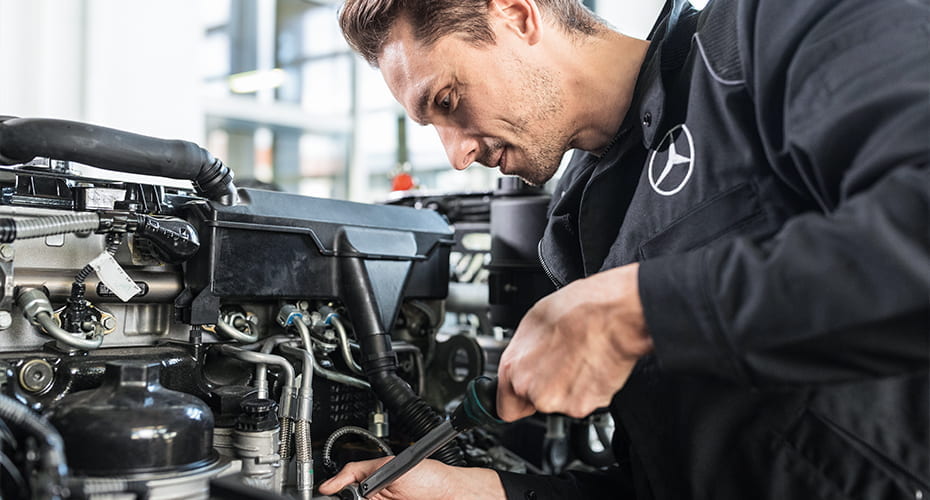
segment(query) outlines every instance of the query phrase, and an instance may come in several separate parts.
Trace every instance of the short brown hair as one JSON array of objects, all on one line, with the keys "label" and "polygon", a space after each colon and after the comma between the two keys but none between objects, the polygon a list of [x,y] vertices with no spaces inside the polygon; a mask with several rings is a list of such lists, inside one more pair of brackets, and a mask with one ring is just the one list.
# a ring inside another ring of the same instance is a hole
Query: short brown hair
[{"label": "short brown hair", "polygon": [[[460,34],[465,40],[479,45],[494,43],[494,35],[488,22],[487,15],[489,0],[347,0],[339,13],[339,20],[342,31],[349,45],[371,65],[376,66],[384,44],[397,20],[404,16],[410,20],[416,39],[427,46],[450,34]],[[543,15],[552,15],[563,29],[570,33],[591,34],[596,32],[599,19],[577,0],[535,0]]]}]

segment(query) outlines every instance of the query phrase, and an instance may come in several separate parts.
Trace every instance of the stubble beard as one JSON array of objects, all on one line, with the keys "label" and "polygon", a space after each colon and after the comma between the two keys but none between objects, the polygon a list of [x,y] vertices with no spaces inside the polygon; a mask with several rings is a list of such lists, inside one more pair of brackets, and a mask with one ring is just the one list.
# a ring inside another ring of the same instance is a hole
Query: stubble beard
[{"label": "stubble beard", "polygon": [[553,77],[541,68],[531,67],[520,61],[518,74],[523,84],[522,94],[528,106],[526,113],[514,124],[519,136],[527,137],[531,143],[521,147],[527,162],[512,171],[532,186],[540,186],[549,180],[557,171],[567,147],[567,135],[565,130],[558,129],[559,118],[564,108],[562,91],[556,84]]}]

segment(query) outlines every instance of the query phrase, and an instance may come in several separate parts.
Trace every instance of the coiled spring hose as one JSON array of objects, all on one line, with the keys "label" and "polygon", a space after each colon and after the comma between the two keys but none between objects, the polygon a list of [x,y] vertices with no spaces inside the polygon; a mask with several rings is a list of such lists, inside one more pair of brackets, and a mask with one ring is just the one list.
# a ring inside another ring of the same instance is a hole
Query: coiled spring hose
[{"label": "coiled spring hose", "polygon": [[343,436],[351,434],[360,436],[376,445],[386,456],[395,455],[389,446],[382,440],[366,429],[355,426],[345,426],[337,430],[330,435],[325,442],[322,454],[323,461],[323,465],[330,473],[334,473],[338,471],[338,465],[331,459],[332,450],[333,446],[337,440]]},{"label": "coiled spring hose", "polygon": [[95,213],[76,213],[66,215],[30,218],[0,218],[0,243],[8,243],[20,239],[35,238],[69,233],[95,231],[100,227],[100,216]]}]

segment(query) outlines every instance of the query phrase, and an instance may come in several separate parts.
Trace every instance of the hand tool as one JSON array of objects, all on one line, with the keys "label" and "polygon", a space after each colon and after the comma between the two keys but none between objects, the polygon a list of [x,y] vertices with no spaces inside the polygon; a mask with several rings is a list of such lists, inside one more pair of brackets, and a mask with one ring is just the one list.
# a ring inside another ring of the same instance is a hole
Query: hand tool
[{"label": "hand tool", "polygon": [[463,401],[453,412],[451,417],[429,432],[425,436],[383,465],[361,483],[354,483],[344,488],[339,494],[341,500],[363,500],[374,495],[429,456],[460,433],[477,426],[489,426],[504,423],[497,415],[496,400],[498,381],[486,376],[479,376],[468,383]]}]

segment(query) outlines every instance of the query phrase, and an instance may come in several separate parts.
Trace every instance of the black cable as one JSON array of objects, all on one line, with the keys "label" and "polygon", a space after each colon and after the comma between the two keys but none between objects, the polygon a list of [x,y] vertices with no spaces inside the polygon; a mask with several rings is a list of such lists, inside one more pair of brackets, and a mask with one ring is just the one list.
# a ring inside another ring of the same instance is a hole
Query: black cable
[{"label": "black cable", "polygon": [[21,490],[26,490],[26,483],[22,474],[10,458],[0,450],[0,467],[6,471],[19,488]]},{"label": "black cable", "polygon": [[[94,271],[93,265],[87,264],[75,275],[71,290],[71,294],[67,300],[67,306],[61,315],[62,323],[62,327],[69,332],[74,333],[83,333],[83,325],[87,310],[87,304],[85,296],[86,288],[85,281]],[[124,233],[120,232],[114,232],[106,234],[105,241],[105,252],[110,255],[114,256],[123,242],[124,237]]]},{"label": "black cable", "polygon": [[45,417],[34,412],[29,408],[16,400],[7,396],[0,395],[0,418],[34,436],[40,444],[39,457],[39,466],[44,474],[39,486],[43,492],[33,492],[34,496],[56,499],[61,498],[61,492],[65,490],[64,485],[68,477],[68,468],[64,450],[64,443],[60,434],[48,421]]},{"label": "black cable", "polygon": [[11,446],[14,450],[18,448],[18,444],[11,430],[4,420],[0,420],[0,440],[1,440]]}]

